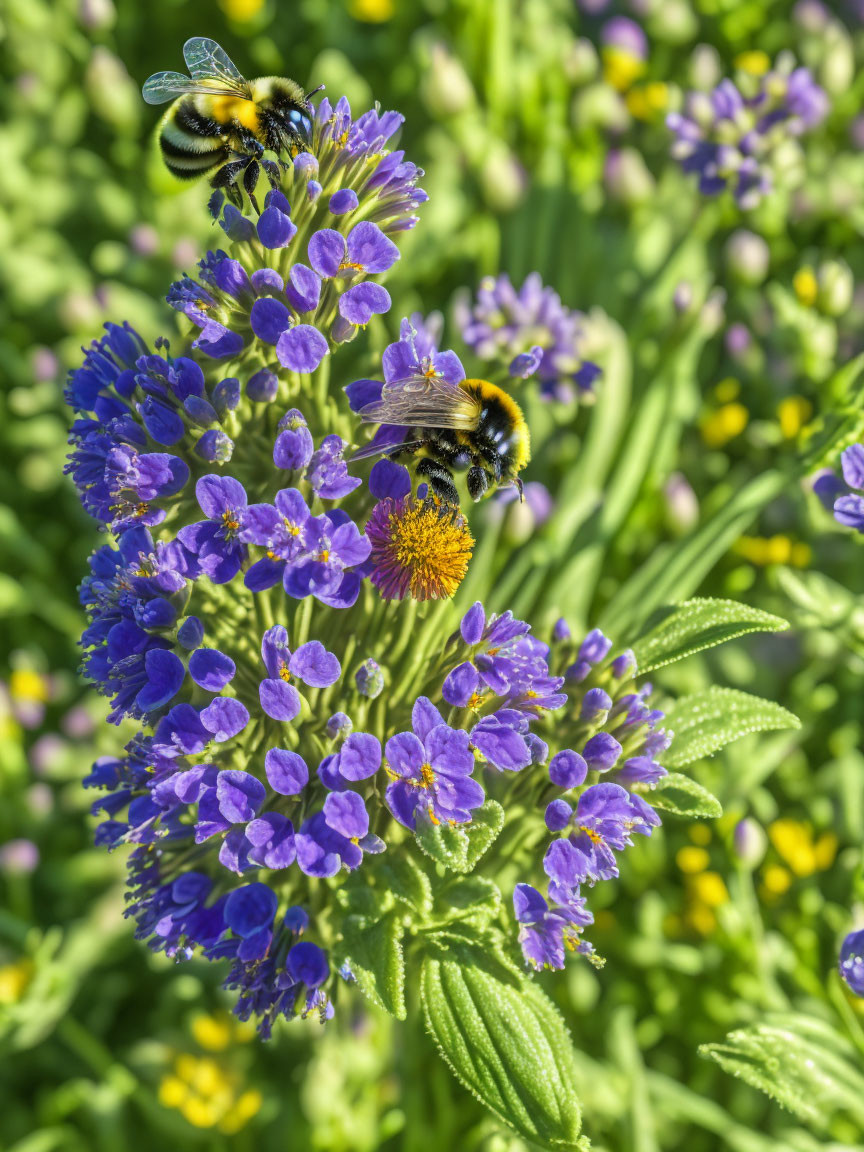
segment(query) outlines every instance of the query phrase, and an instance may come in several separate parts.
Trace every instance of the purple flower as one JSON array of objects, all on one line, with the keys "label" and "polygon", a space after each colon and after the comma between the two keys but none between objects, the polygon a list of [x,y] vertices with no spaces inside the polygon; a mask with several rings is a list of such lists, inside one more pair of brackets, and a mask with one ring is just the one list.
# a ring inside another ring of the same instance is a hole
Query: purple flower
[{"label": "purple flower", "polygon": [[359,200],[356,193],[353,189],[347,188],[338,191],[331,196],[328,205],[330,212],[335,215],[341,215],[355,210],[359,205]]},{"label": "purple flower", "polygon": [[217,584],[227,583],[237,574],[245,558],[246,550],[239,537],[247,505],[245,489],[233,478],[210,474],[199,479],[196,485],[196,495],[199,504],[207,519],[180,529],[177,535],[182,544],[197,557],[202,570]]},{"label": "purple flower", "polygon": [[265,800],[266,791],[262,783],[249,773],[241,770],[225,770],[218,773],[216,785],[216,794],[220,813],[230,823],[247,822],[255,816]]},{"label": "purple flower", "polygon": [[420,338],[409,320],[403,319],[400,329],[400,339],[387,347],[381,360],[386,384],[392,385],[420,376],[439,378],[449,384],[458,384],[467,377],[459,357],[452,351],[439,352],[426,341]]},{"label": "purple flower", "polygon": [[388,291],[378,284],[371,281],[353,286],[343,293],[339,300],[339,313],[351,326],[366,326],[373,316],[386,313],[392,304]]},{"label": "purple flower", "polygon": [[361,484],[360,478],[350,476],[343,455],[346,445],[342,438],[334,434],[325,437],[316,451],[312,454],[306,473],[306,478],[316,495],[323,499],[338,499],[348,494]]},{"label": "purple flower", "polygon": [[311,641],[302,645],[292,653],[288,646],[288,633],[282,625],[276,625],[265,631],[262,642],[262,658],[269,675],[260,682],[259,693],[261,705],[265,713],[273,719],[285,722],[293,720],[301,710],[300,694],[291,682],[293,676],[312,687],[321,688],[329,686],[336,682],[341,674],[341,667],[337,658],[325,649],[319,641]]},{"label": "purple flower", "polygon": [[828,98],[805,67],[792,70],[791,60],[780,58],[772,69],[757,79],[754,92],[749,95],[753,80],[748,77],[741,89],[727,77],[709,94],[698,91],[687,94],[683,112],[669,114],[666,124],[675,136],[671,152],[685,173],[697,173],[699,192],[712,197],[729,188],[740,208],[747,210],[757,207],[764,195],[770,192],[777,175],[788,181],[790,173],[789,150],[796,139],[820,123],[829,110]]},{"label": "purple flower", "polygon": [[511,612],[491,617],[488,622],[482,605],[478,602],[464,615],[460,629],[462,637],[471,650],[471,658],[460,664],[448,674],[443,687],[443,698],[452,706],[479,709],[491,693],[504,698],[508,707],[528,712],[560,708],[566,701],[566,696],[558,692],[563,680],[549,675],[548,646],[530,636],[530,626],[514,618]]},{"label": "purple flower", "polygon": [[247,846],[246,855],[249,863],[275,870],[289,867],[296,858],[295,838],[293,824],[288,818],[278,812],[266,812],[261,816],[250,821],[245,828],[244,836]]},{"label": "purple flower", "polygon": [[265,199],[265,208],[259,217],[257,223],[258,237],[265,248],[272,250],[286,247],[296,234],[297,228],[290,218],[290,205],[282,193],[272,189]]},{"label": "purple flower", "polygon": [[579,895],[578,889],[572,890],[553,882],[549,886],[550,903],[532,886],[520,882],[513,891],[514,915],[520,925],[519,940],[526,962],[537,971],[547,968],[563,969],[566,950],[590,951],[590,946],[580,942],[579,937],[581,928],[593,922],[593,917],[584,905],[584,898]]},{"label": "purple flower", "polygon": [[854,444],[842,453],[841,460],[844,485],[834,473],[829,472],[821,474],[814,485],[814,490],[827,508],[833,509],[835,519],[843,526],[864,533],[864,485],[864,445]]},{"label": "purple flower", "polygon": [[281,795],[299,795],[305,788],[309,778],[308,766],[300,755],[289,750],[277,748],[272,748],[265,755],[265,773],[272,789]]},{"label": "purple flower", "polygon": [[327,606],[339,608],[352,606],[358,597],[362,576],[354,569],[368,558],[371,546],[368,540],[340,508],[308,521],[304,551],[299,558],[286,566],[283,583],[286,591],[290,596],[301,599],[311,594]]},{"label": "purple flower", "polygon": [[258,338],[270,345],[277,345],[283,333],[290,329],[292,322],[291,314],[286,306],[278,300],[271,297],[262,297],[253,302],[250,314],[250,323],[253,331]]},{"label": "purple flower", "polygon": [[399,250],[377,225],[369,221],[363,221],[353,227],[347,237],[332,229],[321,229],[310,238],[308,249],[309,262],[314,270],[325,278],[332,278],[341,274],[351,278],[357,275],[366,275],[380,273],[389,269],[399,257]]},{"label": "purple flower", "polygon": [[839,968],[840,974],[851,990],[858,996],[864,996],[864,930],[860,930],[847,935],[842,945],[839,958]]},{"label": "purple flower", "polygon": [[288,411],[279,422],[279,432],[274,446],[273,461],[277,468],[288,470],[298,470],[307,466],[312,458],[314,449],[314,442],[303,414],[295,408]]},{"label": "purple flower", "polygon": [[475,761],[470,749],[467,732],[446,726],[434,705],[425,697],[420,697],[415,703],[412,714],[412,732],[397,733],[387,741],[385,752],[388,775],[391,781],[386,790],[387,803],[396,819],[411,830],[415,829],[418,813],[426,813],[433,822],[449,821],[463,823],[470,821],[472,809],[479,807],[484,801],[484,790],[472,777]]},{"label": "purple flower", "polygon": [[299,313],[306,313],[313,312],[317,309],[321,292],[321,279],[316,272],[302,264],[295,264],[289,274],[289,282],[285,289],[286,295],[293,308]]},{"label": "purple flower", "polygon": [[326,877],[335,875],[343,865],[351,872],[361,863],[364,851],[379,853],[384,850],[385,845],[378,837],[369,833],[369,820],[364,801],[357,793],[347,790],[340,792],[330,792],[325,800],[323,811],[316,813],[305,822],[296,838],[297,862],[302,871],[311,876]]},{"label": "purple flower", "polygon": [[277,357],[282,365],[298,373],[311,373],[319,366],[325,355],[329,354],[329,347],[326,339],[317,328],[308,324],[297,324],[281,334],[278,339],[276,346]]},{"label": "purple flower", "polygon": [[249,506],[244,517],[242,539],[265,548],[268,555],[251,565],[244,577],[245,585],[255,592],[264,590],[287,578],[287,564],[305,555],[311,542],[317,541],[319,534],[319,523],[312,518],[304,499],[297,488],[287,488],[276,493],[274,505],[258,504]]},{"label": "purple flower", "polygon": [[354,783],[375,775],[381,767],[382,753],[380,741],[373,734],[358,732],[349,734],[343,743],[338,753],[332,760],[332,771],[340,776],[343,780]]},{"label": "purple flower", "polygon": [[568,837],[553,840],[544,859],[544,869],[551,880],[572,889],[584,881],[589,883],[618,876],[618,869],[614,853],[631,844],[633,831],[647,836],[660,822],[654,810],[640,797],[629,793],[617,784],[601,783],[589,787],[579,798],[572,820],[572,830]]},{"label": "purple flower", "polygon": [[209,648],[197,648],[190,657],[188,666],[190,675],[197,685],[210,692],[219,693],[233,679],[236,669],[234,661],[229,657],[218,650]]}]

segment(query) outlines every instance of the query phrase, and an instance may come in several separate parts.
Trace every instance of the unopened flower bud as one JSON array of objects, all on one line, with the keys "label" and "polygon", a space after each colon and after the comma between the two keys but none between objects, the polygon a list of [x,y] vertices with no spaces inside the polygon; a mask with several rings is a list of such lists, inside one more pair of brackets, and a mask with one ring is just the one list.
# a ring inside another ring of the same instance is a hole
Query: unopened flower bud
[{"label": "unopened flower bud", "polygon": [[764,857],[767,847],[767,837],[761,825],[751,818],[747,817],[738,822],[734,831],[734,845],[736,853],[746,867],[752,870],[758,866]]},{"label": "unopened flower bud", "polygon": [[770,264],[770,250],[765,240],[754,232],[739,228],[727,240],[725,251],[728,266],[733,275],[741,282],[753,286],[761,284],[767,275]]}]

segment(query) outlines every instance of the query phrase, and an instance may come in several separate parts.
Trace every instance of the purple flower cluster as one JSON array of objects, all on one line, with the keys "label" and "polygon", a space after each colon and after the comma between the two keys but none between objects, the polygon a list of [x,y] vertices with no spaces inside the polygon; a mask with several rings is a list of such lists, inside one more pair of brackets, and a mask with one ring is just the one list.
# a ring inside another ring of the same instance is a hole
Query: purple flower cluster
[{"label": "purple flower cluster", "polygon": [[475,301],[463,301],[458,312],[458,319],[463,339],[479,359],[496,368],[505,369],[511,378],[526,379],[536,375],[542,394],[548,398],[565,401],[590,393],[601,374],[599,366],[583,356],[584,331],[582,314],[565,307],[554,290],[544,285],[538,273],[531,273],[518,290],[505,274],[482,281]]},{"label": "purple flower cluster", "polygon": [[328,190],[334,185],[337,190],[330,193],[330,211],[341,215],[353,202],[345,193],[359,169],[361,175],[356,193],[360,200],[371,202],[366,218],[377,223],[388,233],[412,229],[418,221],[417,210],[429,197],[417,184],[424,171],[406,159],[403,150],[389,151],[387,146],[405,121],[399,112],[370,110],[353,120],[348,100],[343,97],[333,106],[325,96],[318,106],[313,124],[313,151],[318,160],[305,153],[294,160],[294,171],[307,179],[307,195],[321,195],[321,179],[326,173]]},{"label": "purple flower cluster", "polygon": [[856,444],[846,449],[841,456],[842,479],[835,473],[829,470],[822,473],[815,480],[814,491],[828,511],[833,512],[835,519],[844,527],[853,529],[860,533],[864,533],[864,445]]},{"label": "purple flower cluster", "polygon": [[[197,280],[187,276],[170,286],[167,301],[200,331],[192,346],[213,359],[233,358],[254,347],[283,367],[298,373],[313,373],[335,345],[349,340],[376,315],[388,312],[391,302],[386,288],[365,278],[388,271],[399,257],[398,248],[377,224],[367,219],[356,224],[346,234],[330,226],[319,227],[309,238],[304,251],[295,251],[291,244],[297,232],[286,197],[276,189],[266,195],[265,209],[254,225],[231,204],[220,207],[219,221],[234,243],[235,259],[223,251],[209,252],[199,265]],[[245,265],[257,263],[254,242],[271,252],[272,264],[248,272]],[[249,228],[249,236],[233,235],[238,217]],[[291,268],[285,268],[277,249],[289,249]]]},{"label": "purple flower cluster", "polygon": [[[819,124],[828,113],[829,99],[806,67],[796,67],[790,57],[784,53],[769,72],[758,77],[742,74],[734,81],[726,77],[711,93],[689,92],[683,113],[671,113],[666,123],[675,136],[672,153],[686,173],[697,173],[700,192],[709,197],[730,189],[740,209],[754,209],[774,185],[781,151]],[[783,167],[788,173],[790,157],[784,156]]]},{"label": "purple flower cluster", "polygon": [[553,663],[563,667],[570,719],[576,723],[570,729],[572,748],[562,749],[549,759],[544,822],[553,839],[547,845],[542,865],[548,881],[546,897],[531,885],[519,884],[514,894],[514,911],[520,926],[520,941],[526,961],[535,968],[563,968],[566,951],[578,951],[594,959],[593,947],[581,937],[581,929],[592,922],[580,887],[619,876],[617,855],[633,843],[633,834],[648,836],[661,820],[643,795],[667,772],[656,759],[669,744],[671,736],[658,727],[664,714],[649,707],[650,685],[634,688],[635,661],[629,651],[610,659],[611,642],[596,629],[576,648],[570,641],[569,627],[561,620],[556,627]]}]

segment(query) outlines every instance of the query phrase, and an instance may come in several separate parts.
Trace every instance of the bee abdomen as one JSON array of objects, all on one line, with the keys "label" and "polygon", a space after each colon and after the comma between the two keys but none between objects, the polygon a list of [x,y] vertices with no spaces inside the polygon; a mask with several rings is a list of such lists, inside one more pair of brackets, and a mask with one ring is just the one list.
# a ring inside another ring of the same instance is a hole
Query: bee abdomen
[{"label": "bee abdomen", "polygon": [[178,179],[192,179],[225,162],[229,154],[226,137],[215,120],[202,114],[196,107],[192,99],[182,98],[170,109],[160,130],[159,141],[164,161],[169,171]]}]

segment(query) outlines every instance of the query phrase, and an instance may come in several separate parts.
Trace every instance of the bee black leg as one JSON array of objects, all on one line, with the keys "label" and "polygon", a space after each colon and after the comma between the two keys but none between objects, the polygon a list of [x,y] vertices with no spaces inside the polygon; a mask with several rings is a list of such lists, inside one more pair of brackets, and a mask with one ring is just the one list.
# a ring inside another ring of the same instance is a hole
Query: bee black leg
[{"label": "bee black leg", "polygon": [[[268,178],[271,188],[275,188],[278,186],[280,177],[280,168],[278,163],[263,158],[260,163]],[[286,170],[288,166],[284,166]]]},{"label": "bee black leg", "polygon": [[488,490],[491,478],[489,473],[480,466],[475,465],[469,469],[466,478],[466,485],[470,496],[475,502],[481,499]]},{"label": "bee black leg", "polygon": [[228,190],[234,185],[240,174],[248,164],[248,157],[243,159],[231,161],[225,164],[216,172],[211,181],[212,188],[223,188]]},{"label": "bee black leg", "polygon": [[416,471],[419,476],[423,476],[428,482],[434,494],[444,502],[458,507],[459,501],[458,492],[453,482],[452,474],[439,462],[430,458],[424,458],[417,466]]},{"label": "bee black leg", "polygon": [[256,199],[254,195],[254,190],[257,185],[260,174],[260,166],[258,160],[252,159],[248,164],[245,170],[243,181],[243,186],[256,213],[260,215],[260,210]]}]

